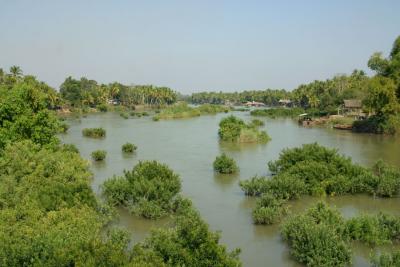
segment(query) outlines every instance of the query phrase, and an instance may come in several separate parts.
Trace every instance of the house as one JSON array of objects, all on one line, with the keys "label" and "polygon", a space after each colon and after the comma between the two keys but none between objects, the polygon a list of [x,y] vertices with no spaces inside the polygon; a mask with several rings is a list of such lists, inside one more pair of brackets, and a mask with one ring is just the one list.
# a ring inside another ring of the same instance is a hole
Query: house
[{"label": "house", "polygon": [[257,107],[266,106],[265,104],[261,102],[251,101],[251,102],[249,101],[243,105],[246,105],[244,106],[253,107]]},{"label": "house", "polygon": [[344,114],[348,116],[362,116],[362,101],[357,99],[347,99],[349,100],[344,100],[343,109]]},{"label": "house", "polygon": [[288,99],[281,99],[278,101],[281,106],[289,107],[292,106],[292,101]]},{"label": "house", "polygon": [[120,104],[119,100],[115,99],[110,99],[106,102],[108,102],[108,104],[113,105],[119,105]]}]

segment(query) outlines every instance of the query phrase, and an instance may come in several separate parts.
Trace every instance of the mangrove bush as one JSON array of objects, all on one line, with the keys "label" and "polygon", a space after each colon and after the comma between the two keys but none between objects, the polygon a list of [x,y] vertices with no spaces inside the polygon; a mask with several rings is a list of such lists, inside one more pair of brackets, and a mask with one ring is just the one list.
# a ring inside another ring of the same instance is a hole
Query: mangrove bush
[{"label": "mangrove bush", "polygon": [[107,152],[104,150],[96,150],[91,153],[91,155],[92,159],[96,161],[101,161],[105,159]]},{"label": "mangrove bush", "polygon": [[131,143],[128,142],[122,145],[122,151],[126,153],[133,153],[135,150],[136,152],[137,146]]},{"label": "mangrove bush", "polygon": [[102,128],[86,128],[82,130],[82,132],[83,136],[87,137],[96,138],[101,138],[105,137],[106,133],[106,130]]},{"label": "mangrove bush", "polygon": [[114,177],[104,182],[103,187],[104,194],[109,203],[113,205],[119,205],[127,207],[132,213],[147,218],[153,219],[161,217],[173,211],[174,202],[180,191],[181,185],[179,176],[172,171],[167,165],[154,161],[141,161],[130,171],[124,171],[124,176],[120,177]]},{"label": "mangrove bush", "polygon": [[233,158],[228,157],[224,152],[222,155],[216,157],[215,161],[213,163],[214,170],[219,173],[224,174],[230,174],[235,173],[240,170],[239,169],[236,163]]}]

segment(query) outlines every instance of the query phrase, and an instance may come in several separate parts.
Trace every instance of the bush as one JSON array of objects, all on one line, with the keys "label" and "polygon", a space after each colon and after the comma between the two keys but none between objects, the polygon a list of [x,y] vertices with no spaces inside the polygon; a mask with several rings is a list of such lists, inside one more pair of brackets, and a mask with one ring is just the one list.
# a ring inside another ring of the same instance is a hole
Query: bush
[{"label": "bush", "polygon": [[372,170],[377,177],[376,182],[374,193],[379,196],[384,197],[393,197],[399,195],[400,183],[400,170],[396,168],[392,167],[385,163],[380,159],[372,168]]},{"label": "bush", "polygon": [[67,123],[63,122],[61,123],[60,124],[60,133],[66,133],[68,131],[69,127],[69,125]]},{"label": "bush", "polygon": [[126,119],[130,118],[129,117],[128,113],[124,112],[121,112],[120,115],[122,118]]},{"label": "bush", "polygon": [[262,195],[260,199],[257,200],[256,207],[253,211],[252,216],[255,224],[272,224],[280,221],[282,217],[288,213],[288,207],[285,206],[286,200],[281,199],[271,194],[267,193]]},{"label": "bush", "polygon": [[124,143],[126,144],[122,145],[122,151],[126,153],[133,153],[137,148],[137,146],[131,143]]},{"label": "bush", "polygon": [[121,205],[126,207],[133,213],[149,219],[153,219],[158,218],[166,214],[173,212],[174,202],[178,196],[181,188],[180,178],[166,165],[153,161],[144,161],[139,163],[130,171],[124,171],[124,177],[115,177],[103,183],[103,191],[108,202],[114,205]]},{"label": "bush", "polygon": [[100,104],[95,107],[101,112],[107,112],[108,110],[108,106],[105,104]]},{"label": "bush", "polygon": [[62,144],[61,146],[61,150],[64,151],[72,152],[75,153],[79,154],[79,149],[73,144]]},{"label": "bush", "polygon": [[102,138],[106,136],[106,132],[105,129],[101,128],[86,128],[82,130],[82,132],[83,136],[87,137],[98,138]]},{"label": "bush", "polygon": [[364,215],[358,216],[347,221],[345,227],[345,235],[350,239],[373,245],[378,245],[390,243],[395,240],[398,240],[400,236],[400,218],[393,216],[380,213],[381,214],[375,215]]},{"label": "bush", "polygon": [[104,150],[95,150],[97,151],[93,151],[91,154],[92,159],[96,161],[101,161],[105,159],[107,152]]},{"label": "bush", "polygon": [[251,111],[250,114],[253,116],[264,116],[273,118],[276,117],[296,117],[301,114],[305,112],[305,110],[301,108],[283,108],[279,107],[281,108],[261,109],[256,109]]},{"label": "bush", "polygon": [[381,134],[394,134],[400,131],[400,115],[385,115],[377,116],[379,115],[374,115],[365,120],[354,121],[353,126],[353,131],[357,132],[361,132]]},{"label": "bush", "polygon": [[262,121],[258,119],[253,119],[250,124],[250,126],[256,127],[260,127],[265,125],[266,124]]},{"label": "bush", "polygon": [[390,254],[388,253],[384,253],[379,256],[377,256],[373,257],[371,261],[373,267],[396,267],[400,266],[400,251],[397,251]]},{"label": "bush", "polygon": [[225,174],[229,174],[236,173],[239,169],[236,163],[233,158],[228,157],[224,152],[221,156],[217,156],[213,164],[214,170],[219,173]]},{"label": "bush", "polygon": [[343,223],[343,219],[338,211],[330,208],[325,203],[320,203],[305,212],[305,214],[292,217],[283,224],[281,231],[283,239],[290,245],[290,252],[296,260],[308,266],[348,266],[351,262],[351,250],[341,235]]},{"label": "bush", "polygon": [[[238,255],[241,251],[237,249],[231,252],[227,250],[226,246],[219,244],[220,237],[219,233],[210,231],[208,225],[201,218],[198,212],[194,210],[189,200],[179,200],[180,209],[174,219],[174,226],[170,229],[159,229],[152,231],[151,235],[142,243],[137,244],[133,250],[135,259],[140,255],[147,255],[152,259],[156,254],[169,266],[192,266],[205,267],[212,266],[237,267],[241,265]],[[162,266],[159,264],[153,266]]]}]

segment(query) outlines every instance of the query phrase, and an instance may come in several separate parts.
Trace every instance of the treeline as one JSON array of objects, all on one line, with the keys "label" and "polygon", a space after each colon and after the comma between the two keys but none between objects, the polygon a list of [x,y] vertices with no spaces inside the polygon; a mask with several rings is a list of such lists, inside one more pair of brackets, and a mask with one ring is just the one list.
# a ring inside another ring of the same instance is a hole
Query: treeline
[{"label": "treeline", "polygon": [[108,84],[99,84],[94,80],[90,80],[83,77],[79,80],[69,77],[60,85],[60,95],[67,103],[74,107],[81,107],[85,106],[94,107],[98,105],[106,104],[111,101],[115,103],[119,103],[126,106],[131,107],[135,105],[167,105],[175,103],[178,96],[176,92],[167,87],[158,87],[151,85],[137,85],[129,86],[116,82]]},{"label": "treeline", "polygon": [[388,57],[384,58],[381,53],[376,53],[372,55],[368,61],[368,67],[375,72],[375,76],[369,77],[363,70],[354,70],[350,75],[342,74],[323,81],[317,80],[307,84],[302,84],[292,91],[278,90],[272,90],[248,91],[231,93],[215,92],[205,92],[192,94],[190,101],[197,104],[208,103],[220,104],[229,102],[233,104],[240,104],[250,101],[262,102],[271,107],[279,105],[279,99],[291,99],[291,105],[304,109],[308,113],[321,116],[325,115],[336,114],[343,105],[343,100],[348,99],[357,99],[362,101],[362,108],[364,113],[368,115],[368,119],[363,121],[357,121],[353,126],[354,130],[360,132],[387,133],[392,134],[399,131],[400,125],[400,35],[395,41]]},{"label": "treeline", "polygon": [[189,99],[192,103],[197,104],[203,104],[207,103],[214,104],[226,104],[229,102],[233,104],[241,104],[250,101],[262,102],[270,106],[275,106],[279,104],[279,99],[286,99],[291,97],[291,93],[282,89],[280,90],[266,89],[268,90],[258,90],[238,92],[232,92],[234,93],[226,92],[205,92],[193,93]]},{"label": "treeline", "polygon": [[[146,240],[131,247],[128,232],[109,226],[115,212],[110,205],[101,203],[96,197],[90,186],[91,175],[87,161],[82,159],[74,146],[61,144],[56,135],[61,128],[59,120],[51,109],[54,104],[52,97],[56,93],[53,89],[31,76],[23,76],[21,72],[14,69],[9,73],[2,72],[0,79],[0,266],[205,266],[224,266],[235,267],[241,265],[238,256],[239,250],[229,252],[226,247],[219,243],[219,234],[211,231],[189,200],[181,198],[173,206],[174,215],[171,227],[167,229],[155,229]],[[141,203],[134,207],[144,211],[151,211],[160,204],[165,203],[149,197],[146,184],[154,182],[145,178],[154,174],[153,169],[143,167],[140,178],[134,185],[146,185],[141,189],[133,187],[136,191],[128,191],[128,197]],[[137,176],[133,174],[127,178],[136,182]],[[174,186],[180,187],[180,181],[176,179]]]}]

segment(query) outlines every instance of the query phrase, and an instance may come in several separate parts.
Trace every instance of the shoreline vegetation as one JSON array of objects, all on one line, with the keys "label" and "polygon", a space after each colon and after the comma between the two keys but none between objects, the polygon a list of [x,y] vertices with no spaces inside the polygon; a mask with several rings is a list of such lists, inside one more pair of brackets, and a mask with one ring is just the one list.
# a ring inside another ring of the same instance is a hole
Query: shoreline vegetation
[{"label": "shoreline vegetation", "polygon": [[[125,172],[126,178],[113,178],[117,183],[108,181],[111,203],[127,199],[134,212],[143,216],[156,217],[173,210],[172,222],[169,227],[154,229],[144,241],[131,245],[130,233],[111,224],[115,219],[116,211],[113,206],[103,202],[96,196],[91,187],[91,179],[93,175],[90,171],[88,161],[83,159],[74,145],[62,144],[56,135],[62,131],[61,120],[57,117],[55,101],[57,94],[55,90],[31,76],[24,76],[18,67],[13,66],[10,73],[0,72],[0,221],[0,253],[1,265],[8,266],[157,266],[217,266],[240,267],[239,249],[229,250],[220,241],[220,233],[212,231],[189,200],[178,195],[181,186],[179,177],[166,166],[155,162],[141,162],[130,172]],[[102,128],[86,129],[81,133],[85,136],[104,137],[106,133]],[[162,186],[163,191],[151,185]],[[105,151],[100,151],[101,157],[105,156]]]},{"label": "shoreline vegetation", "polygon": [[[241,111],[248,111],[250,109],[236,106],[260,104],[270,107],[269,109],[256,109],[249,112],[254,116],[264,116],[272,118],[285,117],[295,117],[306,112],[309,117],[315,117],[307,125],[325,124],[331,116],[343,116],[345,123],[335,123],[333,128],[353,130],[355,132],[363,132],[381,134],[397,134],[400,130],[400,36],[394,42],[391,52],[387,58],[383,58],[381,53],[374,53],[368,61],[368,67],[375,72],[374,76],[367,76],[363,70],[355,70],[349,75],[337,75],[330,79],[322,81],[317,80],[307,84],[301,84],[292,91],[277,89],[256,90],[230,93],[220,92],[206,92],[194,93],[189,96],[183,96],[167,87],[160,87],[149,85],[127,86],[120,83],[101,84],[83,77],[78,80],[69,76],[60,87],[60,93],[53,93],[49,107],[58,111],[61,116],[72,115],[78,117],[91,112],[100,112],[113,111],[120,112],[122,117],[127,118],[131,115],[136,113],[138,118],[142,116],[135,110],[150,111],[155,111],[154,121],[171,119],[188,118],[234,110]],[[346,107],[345,102],[350,100],[360,103],[357,107],[351,106]],[[201,105],[197,107],[190,107],[187,103]]]}]

